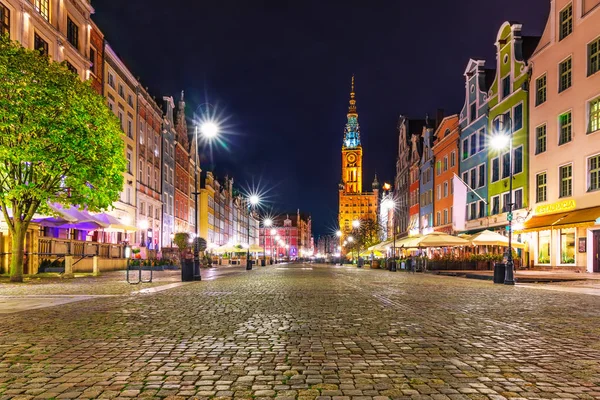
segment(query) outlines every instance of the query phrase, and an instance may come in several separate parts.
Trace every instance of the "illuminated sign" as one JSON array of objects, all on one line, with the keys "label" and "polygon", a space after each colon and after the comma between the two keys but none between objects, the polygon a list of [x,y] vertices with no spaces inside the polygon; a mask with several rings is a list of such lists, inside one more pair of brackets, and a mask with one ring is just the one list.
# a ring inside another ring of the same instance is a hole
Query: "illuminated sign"
[{"label": "illuminated sign", "polygon": [[568,211],[572,210],[576,208],[576,204],[575,200],[571,199],[572,200],[566,200],[544,205],[537,206],[535,209],[535,214],[537,215],[550,214],[559,212]]}]

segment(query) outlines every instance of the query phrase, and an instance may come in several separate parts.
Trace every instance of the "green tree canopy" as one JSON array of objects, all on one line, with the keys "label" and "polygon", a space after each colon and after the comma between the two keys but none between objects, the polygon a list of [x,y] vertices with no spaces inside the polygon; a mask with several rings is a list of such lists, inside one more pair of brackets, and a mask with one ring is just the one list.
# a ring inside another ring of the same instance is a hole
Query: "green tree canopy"
[{"label": "green tree canopy", "polygon": [[[34,213],[52,213],[46,203],[51,202],[85,207],[92,212],[108,208],[119,196],[123,183],[123,173],[126,167],[124,148],[119,121],[106,106],[103,98],[62,64],[53,62],[38,52],[25,48],[3,36],[0,40],[0,206],[13,238],[11,269],[11,280],[22,281],[24,237]],[[8,208],[13,212],[9,218]]]}]

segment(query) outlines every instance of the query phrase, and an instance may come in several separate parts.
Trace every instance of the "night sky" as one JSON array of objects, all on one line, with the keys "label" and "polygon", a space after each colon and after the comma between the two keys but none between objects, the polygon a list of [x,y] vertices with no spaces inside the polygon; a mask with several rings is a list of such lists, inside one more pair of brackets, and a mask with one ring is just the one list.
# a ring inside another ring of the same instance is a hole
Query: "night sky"
[{"label": "night sky", "polygon": [[214,170],[218,176],[233,175],[237,184],[242,188],[258,184],[269,193],[269,202],[278,211],[301,209],[312,214],[314,235],[334,232],[337,215],[337,189],[341,168],[340,151],[348,104],[351,76],[355,73],[358,112],[364,156],[364,186],[368,191],[376,171],[381,182],[393,180],[397,152],[397,119],[399,114],[422,119],[426,113],[434,117],[436,108],[443,108],[447,115],[459,112],[463,102],[464,89],[463,72],[470,57],[484,57],[488,67],[495,67],[494,41],[501,24],[506,20],[522,22],[524,35],[541,35],[549,9],[550,0],[456,1],[348,0],[344,1],[228,0],[205,1],[199,0],[92,0],[96,12],[94,19],[111,45],[133,72],[158,100],[168,94],[178,98],[181,90],[185,90],[189,114],[200,104],[210,102],[227,117],[228,147],[205,153],[201,168]]}]

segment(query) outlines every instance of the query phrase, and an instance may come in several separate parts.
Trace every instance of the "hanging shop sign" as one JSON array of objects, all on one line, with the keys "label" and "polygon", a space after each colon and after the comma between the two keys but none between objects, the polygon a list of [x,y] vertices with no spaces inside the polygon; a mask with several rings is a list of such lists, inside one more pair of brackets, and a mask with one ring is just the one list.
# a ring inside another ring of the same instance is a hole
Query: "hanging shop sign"
[{"label": "hanging shop sign", "polygon": [[535,215],[539,215],[550,214],[561,212],[574,210],[576,208],[576,204],[575,200],[571,199],[569,200],[559,201],[559,202],[537,206],[535,209]]}]

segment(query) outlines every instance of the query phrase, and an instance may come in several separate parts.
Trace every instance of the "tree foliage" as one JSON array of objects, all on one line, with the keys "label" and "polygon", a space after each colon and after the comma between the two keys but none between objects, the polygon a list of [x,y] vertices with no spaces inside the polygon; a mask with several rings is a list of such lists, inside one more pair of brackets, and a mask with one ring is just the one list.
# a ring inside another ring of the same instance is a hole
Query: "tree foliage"
[{"label": "tree foliage", "polygon": [[348,244],[348,249],[352,251],[356,251],[360,252],[371,246],[372,246],[380,242],[381,226],[374,220],[365,217],[361,219],[359,227],[352,230],[351,236],[353,237],[353,241]]},{"label": "tree foliage", "polygon": [[[38,52],[25,48],[3,36],[0,40],[0,204],[3,215],[13,236],[13,260],[11,264],[11,279],[22,280],[22,257],[24,236],[34,213],[52,214],[47,203],[52,202],[83,207],[91,211],[98,211],[108,208],[118,198],[123,186],[123,173],[126,167],[124,148],[119,121],[106,106],[103,98],[62,64],[53,62]],[[8,208],[12,211],[13,218],[9,217]]]}]

